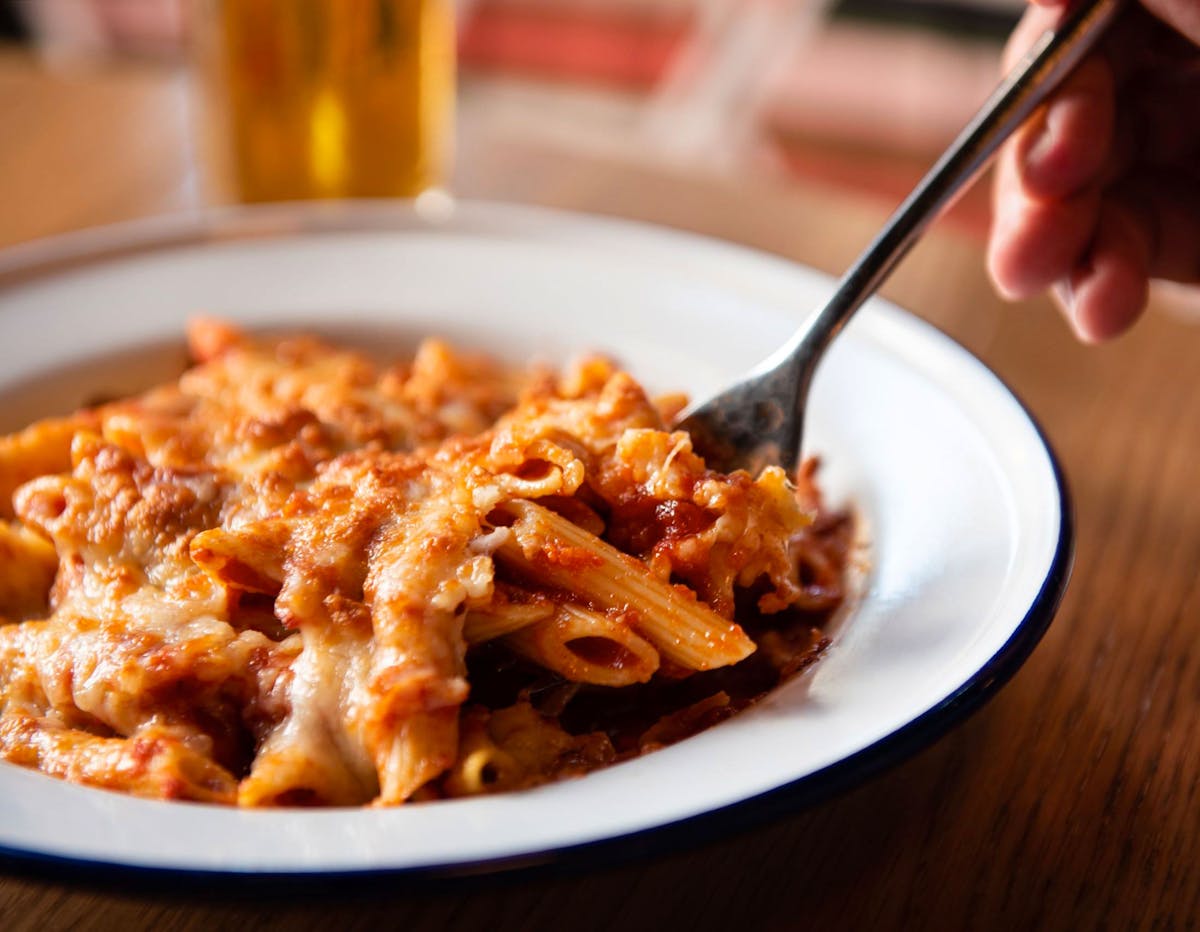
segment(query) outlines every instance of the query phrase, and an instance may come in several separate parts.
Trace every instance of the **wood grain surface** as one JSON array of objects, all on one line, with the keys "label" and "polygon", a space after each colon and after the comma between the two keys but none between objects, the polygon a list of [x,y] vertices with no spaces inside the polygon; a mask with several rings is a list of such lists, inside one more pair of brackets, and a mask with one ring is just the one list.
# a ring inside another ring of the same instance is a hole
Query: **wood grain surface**
[{"label": "wood grain surface", "polygon": [[[209,930],[248,927],[325,930],[558,929],[1185,929],[1200,922],[1200,572],[1200,326],[1158,306],[1129,337],[1101,349],[1078,346],[1046,301],[1007,307],[994,296],[984,276],[981,243],[936,230],[900,270],[885,292],[968,346],[1008,382],[1039,417],[1066,466],[1077,508],[1078,540],[1074,579],[1057,619],[1028,663],[985,709],[927,750],[882,776],[815,809],[692,850],[600,870],[448,884],[351,889],[300,887],[279,895],[203,889],[185,893],[119,887],[9,866],[0,876],[0,928]],[[180,80],[162,71],[132,69],[70,76],[47,76],[17,54],[0,55],[0,244],[74,228],[186,207],[196,201]],[[755,246],[835,272],[849,261],[882,221],[888,205],[800,184],[680,176],[652,166],[587,160],[501,138],[472,138],[466,124],[457,189],[466,195],[554,205],[650,220]]]}]

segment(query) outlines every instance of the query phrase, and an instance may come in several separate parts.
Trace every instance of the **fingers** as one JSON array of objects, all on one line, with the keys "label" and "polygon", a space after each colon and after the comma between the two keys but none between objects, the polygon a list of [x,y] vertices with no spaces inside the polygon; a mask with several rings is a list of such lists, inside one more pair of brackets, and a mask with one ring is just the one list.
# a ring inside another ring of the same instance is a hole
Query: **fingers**
[{"label": "fingers", "polygon": [[[1200,282],[1200,122],[1200,73],[1195,46],[1163,27],[1146,11],[1134,8],[1107,40],[1102,54],[1088,59],[1004,150],[996,168],[993,225],[987,257],[989,271],[1001,294],[1013,300],[1031,297],[1050,287],[1074,330],[1083,341],[1100,342],[1120,334],[1138,318],[1146,305],[1151,278]],[[1010,68],[1043,31],[1054,26],[1070,0],[1034,0],[1006,48],[1005,69]],[[1195,0],[1142,0],[1145,9],[1200,44],[1200,3]]]},{"label": "fingers", "polygon": [[1043,33],[1054,26],[1061,17],[1061,3],[1053,6],[1035,6],[1026,11],[1006,44],[1002,59],[1002,70],[1008,72]]},{"label": "fingers", "polygon": [[1018,148],[1010,148],[1002,153],[996,169],[996,190],[992,229],[987,252],[988,271],[1001,295],[1010,300],[1026,299],[1038,294],[1063,277],[1082,260],[1090,244],[1099,215],[1099,189],[1087,189],[1069,197],[1056,199],[1039,199],[1027,193],[1021,181]]},{"label": "fingers", "polygon": [[1159,278],[1182,282],[1200,281],[1200,231],[1196,219],[1200,206],[1200,181],[1196,176],[1158,172],[1127,182],[1102,204],[1092,244],[1064,281],[1055,288],[1055,294],[1078,336],[1089,343],[1107,340],[1126,330],[1140,315],[1146,304],[1150,279]]},{"label": "fingers", "polygon": [[[1055,94],[1016,135],[1013,143],[1018,153],[1018,178],[1022,188],[1028,195],[1043,198],[1070,196],[1097,182],[1103,170],[1109,166],[1115,119],[1114,101],[1118,76],[1106,57],[1093,56],[1082,63]],[[1005,53],[1005,69],[1011,68],[1030,45],[1059,19],[1060,11],[1053,7],[1029,9],[1013,34]],[[1124,63],[1128,56],[1116,56]]]},{"label": "fingers", "polygon": [[1115,117],[1115,90],[1112,72],[1103,58],[1091,58],[1083,63],[1058,91],[1054,98],[1018,137],[1016,162],[1021,186],[1029,196],[1043,198],[1069,197],[1098,182],[1112,147]]},{"label": "fingers", "polygon": [[[1151,277],[1192,283],[1200,280],[1200,177],[1195,169],[1172,169],[1161,164],[1143,166],[1108,190],[1098,183],[1066,197],[1040,198],[1030,193],[1022,179],[1021,150],[1018,145],[1003,153],[997,168],[994,220],[987,258],[989,271],[1001,294],[1010,299],[1027,299],[1052,286],[1077,334],[1089,343],[1108,339],[1125,330],[1142,313]],[[1179,151],[1178,138],[1155,142],[1150,148],[1173,155]]]},{"label": "fingers", "polygon": [[1066,285],[1055,286],[1054,293],[1075,333],[1084,342],[1099,343],[1119,335],[1132,325],[1144,309],[1148,296],[1151,253],[1150,235],[1142,218],[1117,204],[1107,204],[1101,212],[1094,241],[1087,257],[1066,279]]},{"label": "fingers", "polygon": [[1010,196],[1018,187],[1029,199],[1069,198],[1092,186],[1106,187],[1135,171],[1138,166],[1196,165],[1200,151],[1200,70],[1193,68],[1164,69],[1130,77],[1132,56],[1127,56],[1122,69],[1113,69],[1107,56],[1089,59],[1066,81],[1053,100],[1014,137],[1015,172],[1003,176],[996,197]]},{"label": "fingers", "polygon": [[[1109,164],[1114,129],[1113,76],[1101,59],[1086,61],[1068,80],[1057,96],[1023,127],[1001,153],[995,173],[993,221],[987,256],[988,270],[1001,295],[1011,300],[1032,297],[1062,279],[1080,261],[1091,241],[1099,210],[1099,178]],[[1030,44],[1057,20],[1060,10],[1051,7],[1029,9],[1008,44],[1005,67],[1011,67]]]}]

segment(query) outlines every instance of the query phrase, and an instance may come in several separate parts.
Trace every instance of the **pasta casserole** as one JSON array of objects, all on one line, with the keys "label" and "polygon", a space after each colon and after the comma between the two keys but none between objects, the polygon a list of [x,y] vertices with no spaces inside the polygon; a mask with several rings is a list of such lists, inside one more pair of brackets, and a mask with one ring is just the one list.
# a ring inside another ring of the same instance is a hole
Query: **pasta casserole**
[{"label": "pasta casserole", "polygon": [[196,321],[188,332],[194,365],[175,382],[0,437],[0,759],[75,782],[153,797],[255,806],[392,804],[528,787],[619,761],[687,736],[748,705],[818,656],[826,643],[821,627],[841,601],[850,522],[822,509],[809,463],[794,478],[771,466],[757,476],[708,470],[686,433],[668,428],[680,401],[651,402],[633,378],[602,359],[587,359],[562,374],[514,370],[430,339],[407,364],[381,367],[358,353],[306,336],[258,341],[219,321]]}]

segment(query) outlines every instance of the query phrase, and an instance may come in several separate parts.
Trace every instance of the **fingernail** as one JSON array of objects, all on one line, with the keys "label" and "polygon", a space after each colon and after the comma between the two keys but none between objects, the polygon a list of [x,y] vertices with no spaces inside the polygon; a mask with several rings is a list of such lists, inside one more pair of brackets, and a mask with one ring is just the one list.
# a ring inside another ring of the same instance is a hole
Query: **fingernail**
[{"label": "fingernail", "polygon": [[1058,281],[1052,285],[1052,291],[1055,297],[1071,321],[1074,322],[1075,310],[1075,291],[1069,278],[1068,278]]}]

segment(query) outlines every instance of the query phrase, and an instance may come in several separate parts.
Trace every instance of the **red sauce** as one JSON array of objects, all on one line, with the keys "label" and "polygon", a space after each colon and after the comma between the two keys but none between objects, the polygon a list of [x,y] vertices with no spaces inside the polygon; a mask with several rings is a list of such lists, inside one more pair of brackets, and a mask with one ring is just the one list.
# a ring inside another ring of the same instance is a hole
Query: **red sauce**
[{"label": "red sauce", "polygon": [[665,501],[640,494],[635,494],[622,499],[614,506],[610,515],[606,538],[619,549],[639,555],[648,554],[657,542],[671,540],[703,533],[716,519],[705,510],[690,502],[674,499]]}]

